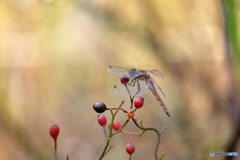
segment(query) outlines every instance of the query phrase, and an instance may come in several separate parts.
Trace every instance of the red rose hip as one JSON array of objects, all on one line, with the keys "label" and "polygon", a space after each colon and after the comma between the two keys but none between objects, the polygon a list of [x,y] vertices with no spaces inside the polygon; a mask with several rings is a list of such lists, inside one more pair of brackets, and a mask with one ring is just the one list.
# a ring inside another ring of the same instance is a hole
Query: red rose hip
[{"label": "red rose hip", "polygon": [[49,130],[49,132],[51,136],[54,140],[56,140],[60,131],[60,129],[58,125],[52,122],[52,124]]},{"label": "red rose hip", "polygon": [[135,147],[130,143],[132,142],[127,142],[126,147],[126,152],[131,155],[132,154],[134,153],[135,149]]},{"label": "red rose hip", "polygon": [[113,125],[113,129],[116,131],[120,130],[121,126],[120,122],[119,122],[116,120],[114,120]]},{"label": "red rose hip", "polygon": [[134,102],[135,109],[136,107],[137,109],[142,107],[144,102],[144,98],[142,97],[137,98]]},{"label": "red rose hip", "polygon": [[128,83],[129,79],[130,78],[122,77],[121,76],[120,80],[122,84],[124,84]]},{"label": "red rose hip", "polygon": [[98,116],[98,122],[101,126],[105,126],[107,122],[107,120],[105,116],[101,114]]}]

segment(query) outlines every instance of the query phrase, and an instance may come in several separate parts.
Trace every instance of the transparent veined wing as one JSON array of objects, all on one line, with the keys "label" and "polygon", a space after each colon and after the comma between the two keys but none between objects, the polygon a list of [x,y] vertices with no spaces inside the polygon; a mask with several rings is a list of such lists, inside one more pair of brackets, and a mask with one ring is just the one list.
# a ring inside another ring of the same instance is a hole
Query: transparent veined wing
[{"label": "transparent veined wing", "polygon": [[[150,78],[150,80],[149,78],[146,82],[146,84],[151,91],[155,97],[156,99],[159,103],[165,113],[170,117],[171,117],[170,113],[169,113],[168,109],[160,97],[157,91],[156,90],[155,86],[154,85],[154,84],[157,85],[154,80]],[[159,85],[158,87],[160,88]]]},{"label": "transparent veined wing", "polygon": [[155,70],[146,70],[148,74],[149,73],[152,74],[158,77],[163,78],[163,76],[158,70],[154,69]]},{"label": "transparent veined wing", "polygon": [[120,77],[124,77],[123,76],[129,77],[129,69],[121,67],[112,66],[108,66],[107,69],[110,73]]},{"label": "transparent veined wing", "polygon": [[[113,92],[118,95],[125,96],[129,96],[129,94],[126,87],[124,86],[126,85],[120,84],[113,87]],[[138,94],[135,96],[141,96],[147,94],[145,93],[149,93],[148,92],[146,85],[146,82],[141,80],[139,82],[140,90]],[[130,91],[131,96],[134,96],[138,91],[138,87],[137,83],[133,86],[127,85],[128,87],[129,93]]]},{"label": "transparent veined wing", "polygon": [[150,78],[158,89],[159,89],[164,97],[166,97],[166,96],[163,91],[159,86],[154,79]]},{"label": "transparent veined wing", "polygon": [[108,66],[107,69],[110,73],[120,77],[134,78],[135,77],[141,76],[141,75],[146,73],[146,71],[145,70],[141,70],[134,68],[127,68],[112,66]]}]

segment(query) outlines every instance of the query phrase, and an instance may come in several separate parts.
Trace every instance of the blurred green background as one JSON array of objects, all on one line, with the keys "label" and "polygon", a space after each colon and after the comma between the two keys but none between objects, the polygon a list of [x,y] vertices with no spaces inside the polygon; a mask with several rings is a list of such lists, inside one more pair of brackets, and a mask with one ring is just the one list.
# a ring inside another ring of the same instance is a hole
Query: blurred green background
[{"label": "blurred green background", "polygon": [[[119,78],[107,72],[106,67],[110,65],[125,67],[134,67],[142,69],[157,69],[164,75],[163,80],[154,77],[167,96],[163,100],[173,117],[167,117],[151,94],[145,95],[145,106],[137,112],[136,117],[146,127],[154,127],[160,131],[165,124],[167,128],[162,137],[159,150],[159,154],[166,152],[165,160],[176,160],[230,159],[235,157],[209,157],[210,151],[236,151],[240,155],[240,144],[239,140],[240,128],[240,111],[239,107],[240,75],[239,11],[240,2],[236,0],[151,0],[116,1],[110,0],[30,0],[26,1],[18,0],[1,0],[0,5],[0,136],[0,154],[1,160],[33,160],[54,159],[53,141],[48,132],[52,120],[60,126],[60,134],[58,140],[58,159],[64,160],[69,153],[71,160],[93,160],[98,159],[105,145],[105,139],[102,129],[97,122],[97,113],[93,111],[92,106],[95,102],[102,101],[109,107],[117,107],[123,98],[128,100],[122,108],[129,109],[128,97],[115,96],[112,91],[113,86],[120,83]],[[103,159],[110,160],[129,159],[125,149],[126,142],[130,141],[135,145],[136,151],[133,156],[133,160],[141,160],[154,159],[154,150],[157,138],[154,133],[147,132],[140,138],[135,136],[120,134],[112,138],[111,145],[115,146]],[[131,122],[126,129],[135,132],[140,132]],[[117,118],[122,124],[127,116],[120,112]],[[105,113],[110,123],[111,114]]]}]

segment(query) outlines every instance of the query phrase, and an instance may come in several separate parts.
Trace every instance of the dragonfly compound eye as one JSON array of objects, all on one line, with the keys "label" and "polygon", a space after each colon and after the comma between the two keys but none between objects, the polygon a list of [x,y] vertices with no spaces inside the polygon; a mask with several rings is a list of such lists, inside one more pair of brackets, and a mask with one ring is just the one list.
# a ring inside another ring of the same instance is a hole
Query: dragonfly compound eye
[{"label": "dragonfly compound eye", "polygon": [[131,77],[135,75],[136,73],[136,69],[134,68],[130,68],[129,71],[129,76]]}]

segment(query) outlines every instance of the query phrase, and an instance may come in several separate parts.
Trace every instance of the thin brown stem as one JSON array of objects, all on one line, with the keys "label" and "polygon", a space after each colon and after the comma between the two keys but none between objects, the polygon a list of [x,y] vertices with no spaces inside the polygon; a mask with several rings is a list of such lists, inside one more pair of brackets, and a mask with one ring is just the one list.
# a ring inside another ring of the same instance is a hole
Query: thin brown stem
[{"label": "thin brown stem", "polygon": [[[105,110],[118,110],[118,108],[108,108]],[[121,108],[119,109],[121,110],[125,113],[129,113],[127,111]]]},{"label": "thin brown stem", "polygon": [[54,143],[55,153],[55,160],[57,160],[57,139],[54,139]]},{"label": "thin brown stem", "polygon": [[129,160],[131,160],[132,156],[132,154],[129,154]]},{"label": "thin brown stem", "polygon": [[165,131],[166,127],[165,125],[160,132],[161,135],[164,131]]},{"label": "thin brown stem", "polygon": [[140,136],[140,134],[138,133],[131,132],[123,131],[124,130],[120,131],[125,134],[137,135]]},{"label": "thin brown stem", "polygon": [[109,152],[114,146],[110,146],[110,148],[109,146],[105,152],[105,154]]},{"label": "thin brown stem", "polygon": [[108,138],[105,127],[104,125],[103,128],[106,139],[108,139]]},{"label": "thin brown stem", "polygon": [[132,109],[133,105],[133,99],[131,95],[128,87],[127,84],[124,84],[128,92],[131,104],[130,109]]}]

